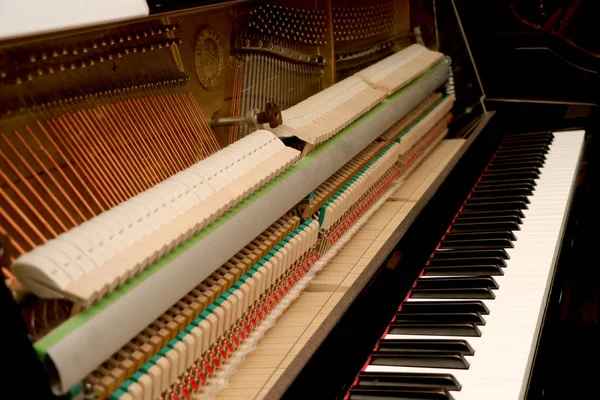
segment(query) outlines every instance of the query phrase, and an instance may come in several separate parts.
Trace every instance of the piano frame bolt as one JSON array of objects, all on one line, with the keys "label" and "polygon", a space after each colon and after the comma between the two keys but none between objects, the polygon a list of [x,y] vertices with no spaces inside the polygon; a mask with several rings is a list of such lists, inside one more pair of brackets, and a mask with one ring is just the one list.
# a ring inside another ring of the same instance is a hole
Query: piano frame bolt
[{"label": "piano frame bolt", "polygon": [[219,117],[221,118],[214,117],[211,122],[211,127],[239,125],[249,125],[255,129],[260,129],[262,124],[269,124],[270,128],[275,128],[282,124],[281,108],[274,103],[267,103],[264,111],[260,112],[256,108],[250,111],[244,116]]}]

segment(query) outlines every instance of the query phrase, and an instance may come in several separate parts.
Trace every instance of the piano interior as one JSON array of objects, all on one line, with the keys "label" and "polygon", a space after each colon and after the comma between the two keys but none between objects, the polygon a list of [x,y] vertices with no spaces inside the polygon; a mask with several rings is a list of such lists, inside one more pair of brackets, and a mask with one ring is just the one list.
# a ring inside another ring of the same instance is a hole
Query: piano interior
[{"label": "piano interior", "polygon": [[510,2],[387,0],[172,1],[159,3],[134,0],[121,3],[108,1],[97,10],[58,9],[65,21],[52,21],[46,5],[21,18],[49,20],[48,26],[16,23],[9,11],[0,34],[0,263],[5,285],[1,285],[4,341],[12,348],[6,398],[94,400],[281,399],[550,399],[565,388],[556,383],[552,352],[562,345],[555,333],[568,316],[572,274],[564,267],[586,261],[586,217],[591,207],[591,133],[595,128],[598,55],[585,29],[587,2],[567,1],[538,9]]}]

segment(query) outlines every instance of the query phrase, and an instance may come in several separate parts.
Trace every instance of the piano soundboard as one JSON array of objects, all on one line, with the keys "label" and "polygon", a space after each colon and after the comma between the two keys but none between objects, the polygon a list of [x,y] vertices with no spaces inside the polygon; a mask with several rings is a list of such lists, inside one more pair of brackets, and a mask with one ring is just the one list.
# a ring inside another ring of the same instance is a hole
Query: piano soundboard
[{"label": "piano soundboard", "polygon": [[[310,6],[298,1],[231,1],[184,8],[132,0],[84,9],[62,10],[66,18],[48,22],[46,5],[36,8],[27,24],[16,24],[17,8],[0,19],[0,264],[11,300],[7,306],[18,311],[11,331],[35,358],[22,360],[44,368],[34,389],[49,396],[75,400],[263,399],[281,397],[322,341],[379,270],[396,266],[397,260],[380,265],[429,204],[455,168],[475,146],[493,113],[475,111],[455,88],[452,59],[442,52],[433,19],[415,28],[408,1],[317,1]],[[583,133],[557,133],[546,135],[507,136],[364,367],[343,396],[350,399],[403,398],[460,399],[521,397],[531,362],[563,221],[568,209]],[[522,329],[519,363],[511,359],[510,385],[489,386],[488,368],[498,356],[484,333],[499,337],[508,324]],[[518,256],[540,261],[536,271],[508,273],[524,267]],[[524,238],[516,223],[534,221],[525,227],[538,236]],[[518,325],[509,310],[527,306]],[[478,262],[490,254],[497,264]],[[27,387],[20,387],[18,396],[28,396]],[[492,228],[466,229],[481,224]]]}]

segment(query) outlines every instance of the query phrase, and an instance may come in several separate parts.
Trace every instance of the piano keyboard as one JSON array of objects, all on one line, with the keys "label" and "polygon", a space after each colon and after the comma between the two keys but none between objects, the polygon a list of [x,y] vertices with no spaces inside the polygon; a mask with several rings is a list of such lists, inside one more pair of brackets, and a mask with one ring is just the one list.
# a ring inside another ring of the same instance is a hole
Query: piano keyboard
[{"label": "piano keyboard", "polygon": [[461,399],[520,399],[524,396],[534,356],[558,252],[575,180],[584,137],[583,130],[548,134],[529,134],[507,135],[436,249],[346,397],[353,400],[391,398]]},{"label": "piano keyboard", "polygon": [[293,164],[299,158],[299,151],[286,146],[270,132],[259,130],[132,198],[110,209],[98,216],[64,233],[18,258],[13,266],[13,270],[18,279],[40,297],[66,298],[86,307],[111,292],[178,245],[196,233]]}]

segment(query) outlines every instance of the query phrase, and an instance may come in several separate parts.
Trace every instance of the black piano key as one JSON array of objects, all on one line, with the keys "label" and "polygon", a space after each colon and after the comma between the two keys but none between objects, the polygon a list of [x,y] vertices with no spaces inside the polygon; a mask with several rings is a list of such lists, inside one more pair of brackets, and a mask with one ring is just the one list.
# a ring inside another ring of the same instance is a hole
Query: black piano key
[{"label": "black piano key", "polygon": [[523,201],[516,201],[494,202],[484,202],[480,203],[472,202],[467,201],[463,206],[463,210],[476,210],[480,211],[485,210],[516,210],[514,209],[523,210],[528,209],[527,204]]},{"label": "black piano key", "polygon": [[510,258],[506,250],[502,249],[478,249],[456,250],[445,250],[439,249],[434,252],[431,261],[442,259],[457,259],[470,258],[468,259],[477,258],[492,258],[497,257],[503,259],[508,259]]},{"label": "black piano key", "polygon": [[500,148],[508,146],[519,146],[531,144],[545,144],[547,145],[553,142],[554,138],[550,137],[531,137],[527,138],[505,138],[500,145]]},{"label": "black piano key", "polygon": [[495,154],[496,156],[503,155],[516,155],[543,154],[547,154],[550,148],[551,144],[547,143],[540,143],[518,144],[520,145],[515,144],[511,144],[503,145],[499,147]]},{"label": "black piano key", "polygon": [[503,139],[503,141],[522,140],[532,139],[537,138],[547,138],[554,139],[554,134],[549,131],[534,131],[532,132],[515,132],[507,133]]},{"label": "black piano key", "polygon": [[480,288],[485,287],[493,289],[498,289],[498,283],[491,277],[450,277],[448,278],[419,278],[416,282],[414,288],[425,289],[434,289],[438,288],[449,289],[453,288],[457,289],[462,288]]},{"label": "black piano key", "polygon": [[422,335],[445,336],[481,337],[481,332],[475,324],[471,323],[449,324],[429,324],[407,323],[399,323],[401,324],[392,323],[388,332],[388,334],[402,335]]},{"label": "black piano key", "polygon": [[489,223],[498,222],[514,222],[519,226],[522,222],[522,217],[519,216],[518,213],[506,213],[505,211],[503,216],[502,213],[494,213],[490,215],[486,215],[486,212],[482,212],[462,211],[456,215],[453,223],[478,223],[491,222]]},{"label": "black piano key", "polygon": [[503,141],[510,140],[515,140],[531,138],[542,137],[549,137],[554,138],[554,134],[552,132],[544,131],[536,131],[532,132],[517,132],[507,133],[503,139]]},{"label": "black piano key", "polygon": [[554,138],[532,137],[530,138],[505,138],[501,143],[498,149],[498,151],[504,148],[535,148],[541,146],[549,146],[553,142]]},{"label": "black piano key", "polygon": [[456,220],[463,218],[478,218],[483,217],[487,218],[500,217],[507,217],[514,216],[520,218],[524,218],[524,213],[520,210],[501,210],[473,211],[463,210],[457,215]]},{"label": "black piano key", "polygon": [[494,166],[490,166],[486,169],[486,173],[493,174],[507,174],[521,172],[531,172],[537,174],[539,177],[540,169],[535,167],[529,166],[523,167],[525,166],[503,165],[496,165]]},{"label": "black piano key", "polygon": [[526,154],[539,153],[546,154],[549,150],[551,143],[545,142],[520,142],[504,143],[500,145],[496,152],[496,155],[510,153],[515,155],[514,151],[522,150],[516,154]]},{"label": "black piano key", "polygon": [[396,322],[408,322],[439,323],[459,323],[466,322],[473,323],[477,325],[485,325],[485,319],[478,313],[411,313],[405,314],[399,313],[396,318]]},{"label": "black piano key", "polygon": [[538,160],[517,160],[520,164],[511,163],[504,159],[503,161],[487,166],[482,175],[482,180],[488,175],[500,175],[522,177],[530,177],[536,179],[540,174],[543,167],[537,167],[529,165],[521,165],[524,164],[539,163],[543,163]]},{"label": "black piano key", "polygon": [[489,265],[503,268],[507,266],[503,258],[497,257],[488,257],[484,258],[465,258],[451,259],[431,258],[425,268],[432,267],[463,267],[480,265],[487,266]]},{"label": "black piano key", "polygon": [[445,249],[485,249],[506,248],[510,248],[514,247],[512,243],[509,239],[503,238],[491,238],[489,239],[486,238],[482,239],[458,240],[442,240],[440,248]]},{"label": "black piano key", "polygon": [[384,387],[396,388],[405,387],[440,387],[455,391],[459,390],[463,387],[453,375],[444,373],[439,374],[429,373],[371,372],[364,371],[359,373],[356,387],[361,388]]},{"label": "black piano key", "polygon": [[463,223],[461,219],[461,222],[455,222],[450,228],[450,232],[455,233],[462,233],[484,231],[515,231],[520,230],[520,223],[516,221],[496,222],[469,222]]},{"label": "black piano key", "polygon": [[504,187],[509,184],[518,184],[531,186],[535,186],[537,185],[534,178],[526,178],[502,179],[498,178],[493,180],[481,180],[477,183],[477,187]]},{"label": "black piano key", "polygon": [[374,351],[371,356],[369,361],[371,365],[400,366],[405,367],[442,368],[461,369],[469,369],[469,364],[461,354],[448,352],[425,352],[418,354],[411,352],[404,352],[400,351],[392,352],[388,352]]},{"label": "black piano key", "polygon": [[485,304],[481,301],[442,301],[438,302],[434,301],[410,301],[402,303],[400,310],[397,314],[402,313],[426,313],[430,312],[435,313],[452,312],[461,313],[478,313],[484,315],[489,315],[489,310]]},{"label": "black piano key", "polygon": [[486,167],[485,171],[489,171],[493,169],[508,168],[537,168],[541,169],[546,161],[543,154],[538,154],[537,156],[529,157],[501,157],[497,159],[494,157]]},{"label": "black piano key", "polygon": [[[518,157],[514,158],[510,157],[501,157],[497,159],[493,159],[487,167],[486,171],[491,171],[523,164],[536,164],[541,166],[537,168],[543,169],[546,161],[545,157],[540,155],[541,156],[522,157]],[[514,184],[525,183],[521,181],[517,182],[514,182]],[[511,184],[508,181],[507,184]]]},{"label": "black piano key", "polygon": [[539,169],[543,168],[544,162],[541,160],[516,160],[512,161],[506,160],[505,161],[496,163],[492,162],[487,166],[487,171],[500,170],[507,168],[535,168]]},{"label": "black piano key", "polygon": [[489,172],[484,172],[481,177],[481,179],[478,184],[481,184],[481,182],[485,182],[501,180],[502,181],[509,179],[539,179],[539,173],[532,171],[493,171]]},{"label": "black piano key", "polygon": [[502,143],[507,142],[513,141],[530,140],[539,140],[543,139],[554,140],[554,134],[549,131],[534,131],[532,132],[512,132],[505,134],[502,140]]},{"label": "black piano key", "polygon": [[496,298],[491,288],[483,287],[481,288],[448,289],[421,289],[413,288],[411,291],[411,298],[421,298],[444,299],[474,299],[483,300]]},{"label": "black piano key", "polygon": [[442,387],[408,387],[388,389],[379,388],[377,389],[355,387],[351,389],[350,388],[348,400],[455,400],[448,391],[448,390]]},{"label": "black piano key", "polygon": [[509,157],[513,158],[513,157],[537,155],[543,155],[547,154],[548,150],[548,146],[531,146],[533,147],[513,148],[508,147],[503,149],[499,149],[496,153],[494,159],[496,159],[499,157]]},{"label": "black piano key", "polygon": [[529,144],[549,144],[553,142],[554,138],[550,137],[533,137],[529,138],[507,138],[502,141],[500,148],[505,147],[513,146],[517,146]]},{"label": "black piano key", "polygon": [[462,265],[463,266],[426,266],[423,272],[425,276],[502,276],[504,273],[501,266],[495,265],[470,265],[466,266]]},{"label": "black piano key", "polygon": [[518,161],[522,162],[527,161],[536,161],[544,163],[546,160],[547,151],[518,153],[509,151],[503,152],[498,152],[490,162],[488,166],[491,165],[495,166],[502,165],[509,165],[511,162]]},{"label": "black piano key", "polygon": [[381,339],[378,343],[377,350],[381,352],[394,352],[398,351],[413,352],[447,352],[456,353],[468,356],[474,355],[474,351],[467,341],[462,339]]},{"label": "black piano key", "polygon": [[510,154],[510,155],[533,154],[537,154],[541,153],[543,154],[547,152],[549,148],[549,144],[536,144],[532,145],[508,146],[500,147],[495,154],[496,156]]},{"label": "black piano key", "polygon": [[[533,171],[519,171],[507,172],[495,170],[483,174],[476,187],[494,186],[493,185],[504,187],[505,183],[512,181],[526,185],[531,185],[536,186],[540,174]],[[500,184],[496,183],[500,182]]]},{"label": "black piano key", "polygon": [[548,145],[554,142],[554,137],[537,136],[532,136],[530,137],[504,137],[500,145],[500,148],[504,146],[520,146],[544,144]]},{"label": "black piano key", "polygon": [[526,138],[524,137],[522,138],[504,138],[499,147],[500,149],[506,147],[521,147],[543,145],[548,145],[553,142],[554,138],[540,137],[530,137]]},{"label": "black piano key", "polygon": [[474,193],[464,202],[467,204],[494,203],[515,202],[523,202],[529,205],[530,201],[526,195],[500,195],[493,197],[488,197],[484,196],[480,197],[478,194]]},{"label": "black piano key", "polygon": [[515,148],[519,149],[534,148],[548,146],[553,139],[544,140],[546,138],[536,138],[530,137],[532,138],[526,138],[514,139],[508,138],[502,141],[498,149],[500,150],[504,148]]},{"label": "black piano key", "polygon": [[544,140],[532,141],[506,141],[500,144],[495,153],[495,155],[501,154],[505,152],[516,151],[521,151],[515,154],[529,154],[539,152],[547,153],[552,145],[553,140],[548,141]]},{"label": "black piano key", "polygon": [[537,159],[529,160],[510,160],[506,159],[489,165],[486,170],[488,172],[500,172],[508,168],[533,168],[537,169],[536,173],[540,174],[544,167],[545,161]]},{"label": "black piano key", "polygon": [[473,192],[478,191],[504,190],[513,189],[526,189],[532,192],[535,190],[536,184],[534,180],[532,183],[528,182],[515,182],[513,183],[507,182],[500,184],[494,185],[495,182],[491,182],[485,183],[485,182],[481,185],[477,185],[473,188]]},{"label": "black piano key", "polygon": [[475,187],[471,194],[471,198],[480,198],[506,196],[517,196],[515,195],[531,196],[533,193],[533,188],[523,187],[518,187],[506,188],[502,187],[496,188],[481,188]]},{"label": "black piano key", "polygon": [[501,155],[497,155],[490,161],[490,165],[495,165],[517,161],[538,161],[545,162],[547,157],[543,154],[530,154],[528,155],[521,155],[517,156],[513,155],[507,155],[503,156]]},{"label": "black piano key", "polygon": [[515,241],[516,239],[515,235],[510,231],[497,231],[481,232],[482,231],[474,233],[466,232],[450,232],[445,234],[443,241],[454,241],[473,240],[496,239],[505,239],[511,241]]}]

